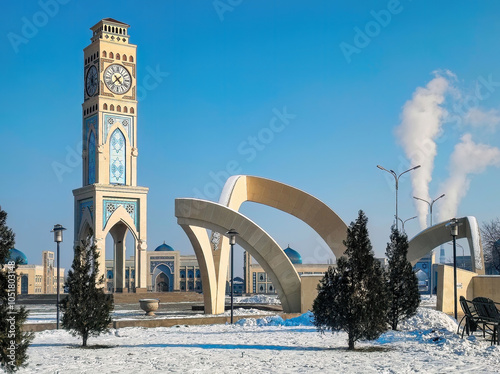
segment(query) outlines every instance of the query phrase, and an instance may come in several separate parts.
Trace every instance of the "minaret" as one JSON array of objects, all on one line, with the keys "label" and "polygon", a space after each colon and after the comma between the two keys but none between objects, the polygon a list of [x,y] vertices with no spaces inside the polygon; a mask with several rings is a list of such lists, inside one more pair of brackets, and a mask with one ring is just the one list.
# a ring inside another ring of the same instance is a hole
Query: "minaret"
[{"label": "minaret", "polygon": [[104,275],[105,269],[106,235],[110,234],[114,242],[114,264],[113,275],[115,292],[122,292],[125,286],[125,239],[129,230],[135,239],[135,279],[132,280],[134,290],[138,291],[146,291],[146,276],[147,198],[148,188],[137,186],[137,159],[138,155],[137,136],[137,106],[136,45],[129,43],[129,25],[107,17],[92,27],[91,43],[84,49],[83,64],[84,88],[82,110],[82,139],[83,143],[82,160],[82,187],[73,191],[75,199],[75,246],[91,232],[100,253],[100,270]]}]

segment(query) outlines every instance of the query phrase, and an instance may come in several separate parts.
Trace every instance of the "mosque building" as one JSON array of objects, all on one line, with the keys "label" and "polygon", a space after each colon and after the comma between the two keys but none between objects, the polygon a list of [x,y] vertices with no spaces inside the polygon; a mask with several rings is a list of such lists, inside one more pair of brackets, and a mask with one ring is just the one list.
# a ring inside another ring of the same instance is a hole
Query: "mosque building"
[{"label": "mosque building", "polygon": [[[147,275],[147,292],[170,292],[177,291],[202,293],[202,288],[201,275],[197,259],[195,255],[182,255],[164,242],[153,251],[146,251]],[[125,288],[124,292],[133,292],[134,288],[135,268],[135,258],[132,256],[126,260],[125,267]],[[106,287],[108,292],[114,292],[113,286],[114,282],[114,260],[106,260]]]},{"label": "mosque building", "polygon": [[[245,251],[244,260],[244,277],[245,289],[247,294],[275,294],[277,293],[273,285],[272,281],[262,267]],[[288,246],[284,251],[294,266],[300,276],[307,275],[324,275],[324,274],[332,264],[303,264],[301,254]]]},{"label": "mosque building", "polygon": [[[29,265],[27,256],[20,250],[14,248],[9,251],[9,255],[5,261],[7,263],[14,260],[18,265],[16,270],[17,278],[17,295],[34,294],[56,294],[57,290],[57,268],[54,261],[54,252],[50,251],[42,251],[42,265]],[[64,284],[64,268],[60,268],[60,289],[63,290]]]}]

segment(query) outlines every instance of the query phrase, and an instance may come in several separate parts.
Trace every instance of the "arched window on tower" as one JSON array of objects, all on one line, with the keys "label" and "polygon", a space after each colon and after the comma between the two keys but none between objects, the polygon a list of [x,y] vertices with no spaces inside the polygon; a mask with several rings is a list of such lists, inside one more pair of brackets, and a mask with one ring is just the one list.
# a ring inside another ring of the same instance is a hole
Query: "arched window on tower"
[{"label": "arched window on tower", "polygon": [[90,185],[95,183],[95,138],[94,131],[91,131],[90,134],[88,142],[88,184]]},{"label": "arched window on tower", "polygon": [[102,52],[102,57],[106,58],[107,56],[107,52],[105,51]]},{"label": "arched window on tower", "polygon": [[125,138],[123,134],[119,129],[115,129],[110,138],[110,168],[109,172],[110,178],[110,184],[125,184],[126,164],[125,153],[126,147]]},{"label": "arched window on tower", "polygon": [[122,60],[126,62],[127,60],[127,56],[124,54],[123,53]]},{"label": "arched window on tower", "polygon": [[120,60],[120,55],[118,52],[116,55],[116,59],[119,60]]},{"label": "arched window on tower", "polygon": [[130,56],[129,59],[130,62],[134,62],[134,60],[133,56]]},{"label": "arched window on tower", "polygon": [[103,110],[108,110],[108,106],[105,102],[103,105]]},{"label": "arched window on tower", "polygon": [[114,106],[112,103],[110,106],[110,110],[113,111],[115,110]]},{"label": "arched window on tower", "polygon": [[128,109],[127,106],[124,106],[123,112],[126,113],[128,113]]},{"label": "arched window on tower", "polygon": [[119,104],[117,107],[117,112],[121,112],[121,107]]},{"label": "arched window on tower", "polygon": [[109,58],[114,58],[113,52],[110,52],[109,54]]},{"label": "arched window on tower", "polygon": [[135,111],[133,107],[130,108],[130,113],[133,114],[135,113]]}]

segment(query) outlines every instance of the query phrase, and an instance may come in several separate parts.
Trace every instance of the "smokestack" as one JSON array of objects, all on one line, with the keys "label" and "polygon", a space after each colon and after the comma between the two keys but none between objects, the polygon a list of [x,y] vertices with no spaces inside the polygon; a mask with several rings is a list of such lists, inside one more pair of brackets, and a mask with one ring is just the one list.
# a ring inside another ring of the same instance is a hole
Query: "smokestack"
[{"label": "smokestack", "polygon": [[446,194],[446,198],[443,201],[438,212],[439,220],[442,221],[455,217],[457,214],[459,204],[468,191],[470,184],[470,174],[482,174],[488,166],[500,166],[500,149],[488,145],[473,143],[471,134],[466,134],[461,138],[461,142],[456,145],[450,159],[450,176],[444,183],[442,189]]},{"label": "smokestack", "polygon": [[[435,72],[435,77],[424,87],[418,87],[413,94],[413,98],[405,103],[401,117],[401,123],[396,129],[396,135],[411,165],[421,165],[419,172],[411,174],[413,195],[430,201],[429,184],[431,182],[434,165],[434,160],[437,154],[436,140],[441,133],[442,121],[448,112],[441,106],[450,87],[449,79]],[[428,206],[424,204],[416,204],[420,225],[422,229],[427,227]],[[450,71],[445,73],[450,77],[455,77]]]}]

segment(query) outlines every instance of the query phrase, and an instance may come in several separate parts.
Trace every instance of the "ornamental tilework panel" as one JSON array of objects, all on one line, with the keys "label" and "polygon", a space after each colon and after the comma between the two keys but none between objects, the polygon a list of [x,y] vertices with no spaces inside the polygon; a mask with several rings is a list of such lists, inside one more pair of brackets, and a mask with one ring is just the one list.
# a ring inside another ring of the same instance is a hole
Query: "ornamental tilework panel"
[{"label": "ornamental tilework panel", "polygon": [[103,119],[104,127],[104,131],[103,144],[106,140],[109,132],[109,129],[117,123],[121,125],[127,134],[132,147],[134,147],[134,137],[133,139],[134,131],[134,118],[131,116],[120,116],[114,115],[104,114],[104,121]]},{"label": "ornamental tilework panel", "polygon": [[90,185],[95,183],[95,153],[96,149],[95,144],[95,138],[94,131],[91,131],[90,134],[88,143],[88,184]]},{"label": "ornamental tilework panel", "polygon": [[84,123],[85,129],[83,143],[86,147],[88,139],[89,133],[93,128],[95,134],[98,134],[98,117],[99,116],[95,115],[94,116],[87,118]]},{"label": "ornamental tilework panel", "polygon": [[171,273],[174,274],[174,262],[172,261],[151,261],[150,264],[150,273],[153,273],[154,269],[159,265],[163,265],[162,264],[166,266],[170,269]]},{"label": "ornamental tilework panel", "polygon": [[79,210],[78,219],[76,223],[76,228],[79,229],[84,211],[89,208],[90,214],[92,219],[94,219],[94,213],[93,200],[91,199],[87,199],[85,200],[79,201]]},{"label": "ornamental tilework panel", "polygon": [[116,129],[111,136],[110,141],[110,145],[109,149],[110,153],[110,169],[109,173],[110,177],[110,184],[125,184],[126,165],[125,154],[126,147],[125,140],[123,133],[118,129]]},{"label": "ornamental tilework panel", "polygon": [[109,218],[119,206],[123,206],[132,218],[137,229],[138,226],[138,200],[103,200],[103,228],[105,227]]}]

